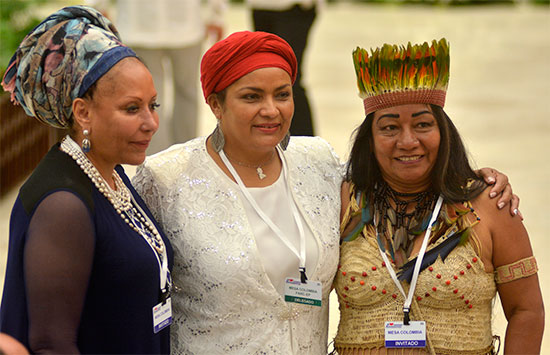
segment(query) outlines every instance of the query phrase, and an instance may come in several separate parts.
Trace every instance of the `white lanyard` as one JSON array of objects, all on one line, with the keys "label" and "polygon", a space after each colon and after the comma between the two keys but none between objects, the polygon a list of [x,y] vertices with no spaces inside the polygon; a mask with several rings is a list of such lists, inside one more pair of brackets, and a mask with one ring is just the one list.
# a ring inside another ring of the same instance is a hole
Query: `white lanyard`
[{"label": "white lanyard", "polygon": [[[169,287],[168,292],[170,291],[171,286],[171,282],[168,267],[168,258],[166,246],[161,238],[162,247],[165,252],[162,258],[162,262],[161,262],[159,254],[154,248],[152,244],[148,242],[145,236],[138,232],[144,239],[150,247],[156,257],[157,261],[159,265],[160,275],[160,288],[163,294],[167,293],[166,292],[166,288],[167,282]],[[134,198],[133,194],[131,194],[132,203],[145,219],[149,223],[154,226],[153,223]]]},{"label": "white lanyard", "polygon": [[273,223],[272,221],[259,206],[247,189],[240,177],[227,158],[223,150],[220,151],[219,154],[223,162],[230,172],[247,200],[258,214],[264,221],[275,233],[279,238],[299,259],[299,269],[303,282],[307,281],[305,265],[306,267],[306,254],[305,235],[301,219],[291,194],[290,189],[290,185],[288,181],[288,175],[286,161],[283,152],[276,147],[282,162],[283,168],[283,172],[286,188],[288,200],[289,200],[294,218],[298,227],[300,239],[300,250],[299,252],[283,233],[278,226]]},{"label": "white lanyard", "polygon": [[[431,218],[425,233],[421,248],[417,257],[409,290],[408,295],[406,295],[402,286],[396,275],[396,274],[385,252],[379,246],[378,248],[393,281],[405,299],[403,307],[404,315],[404,322],[407,326],[409,322],[409,312],[412,301],[422,262],[431,232],[432,226],[438,217],[443,201],[442,195],[440,195],[432,213]],[[377,237],[378,239],[378,230],[377,226],[378,222],[376,219],[376,213],[373,221],[375,226]]]}]

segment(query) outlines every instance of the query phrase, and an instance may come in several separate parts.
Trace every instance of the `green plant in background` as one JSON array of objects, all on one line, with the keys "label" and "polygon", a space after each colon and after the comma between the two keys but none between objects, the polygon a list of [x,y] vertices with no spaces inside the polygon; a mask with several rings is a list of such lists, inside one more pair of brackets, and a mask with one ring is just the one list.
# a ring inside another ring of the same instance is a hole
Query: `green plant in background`
[{"label": "green plant in background", "polygon": [[[39,5],[44,4],[47,0],[0,0],[0,73],[2,78],[9,61],[20,43],[27,33],[39,23],[41,19],[36,14],[36,9]],[[1,87],[0,92],[2,92]]]}]

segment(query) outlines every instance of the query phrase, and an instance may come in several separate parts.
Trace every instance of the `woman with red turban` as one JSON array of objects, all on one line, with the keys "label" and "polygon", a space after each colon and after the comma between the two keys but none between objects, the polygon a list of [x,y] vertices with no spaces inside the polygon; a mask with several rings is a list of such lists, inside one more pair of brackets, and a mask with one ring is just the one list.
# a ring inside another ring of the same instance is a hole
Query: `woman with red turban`
[{"label": "woman with red turban", "polygon": [[340,184],[342,179],[339,160],[327,142],[317,137],[293,137],[289,145],[288,133],[294,110],[292,85],[296,77],[297,64],[293,50],[285,41],[273,34],[246,31],[236,33],[217,43],[204,55],[201,65],[201,81],[205,99],[218,121],[214,133],[171,148],[150,158],[138,171],[133,181],[173,242],[176,258],[173,282],[178,291],[173,294],[174,319],[172,335],[172,352],[177,353],[238,353],[317,354],[326,353],[328,322],[328,297],[338,261]]},{"label": "woman with red turban", "polygon": [[296,77],[297,65],[293,50],[285,41],[273,34],[246,31],[236,33],[217,43],[205,53],[201,65],[201,81],[205,99],[218,121],[214,133],[170,148],[149,158],[138,170],[133,182],[170,239],[174,249],[173,295],[174,319],[171,330],[172,353],[197,354],[323,354],[327,351],[328,298],[338,262],[340,189],[343,171],[339,160],[327,142],[318,137],[289,137],[288,133],[294,110],[292,86]]}]

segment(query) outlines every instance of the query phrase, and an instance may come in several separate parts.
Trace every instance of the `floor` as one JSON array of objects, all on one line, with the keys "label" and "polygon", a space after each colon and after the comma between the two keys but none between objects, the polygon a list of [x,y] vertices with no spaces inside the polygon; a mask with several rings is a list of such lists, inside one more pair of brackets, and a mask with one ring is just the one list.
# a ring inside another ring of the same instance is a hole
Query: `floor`
[{"label": "floor", "polygon": [[[495,167],[509,176],[516,194],[521,197],[521,210],[540,269],[539,276],[544,298],[550,302],[550,266],[548,232],[546,203],[550,200],[550,166],[547,153],[550,142],[550,35],[550,8],[533,6],[523,2],[516,6],[481,6],[452,8],[443,6],[368,5],[348,2],[336,2],[327,5],[317,19],[308,48],[304,77],[314,111],[317,133],[331,143],[342,159],[346,159],[351,132],[363,121],[362,104],[357,94],[350,52],[357,46],[368,48],[390,43],[418,42],[446,37],[451,44],[451,79],[447,97],[446,111],[455,123],[462,135],[475,165]],[[0,200],[0,276],[4,274],[9,215],[15,192]],[[240,5],[231,5],[227,18],[227,32],[250,29],[249,13]],[[200,134],[208,134],[213,129],[215,120],[205,107],[201,108]],[[498,301],[495,307],[494,330],[503,337],[506,324]],[[337,306],[334,296],[331,302],[330,335],[334,336],[338,320]],[[550,353],[550,343],[545,337],[542,353]]]}]

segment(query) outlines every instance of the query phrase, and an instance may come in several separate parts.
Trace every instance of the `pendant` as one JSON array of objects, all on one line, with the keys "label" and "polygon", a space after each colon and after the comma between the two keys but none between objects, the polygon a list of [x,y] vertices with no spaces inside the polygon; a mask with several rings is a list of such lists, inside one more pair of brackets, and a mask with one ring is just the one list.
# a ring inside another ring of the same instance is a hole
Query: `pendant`
[{"label": "pendant", "polygon": [[257,171],[258,176],[261,181],[263,179],[267,176],[263,173],[263,169],[261,167],[257,167],[256,171]]}]

